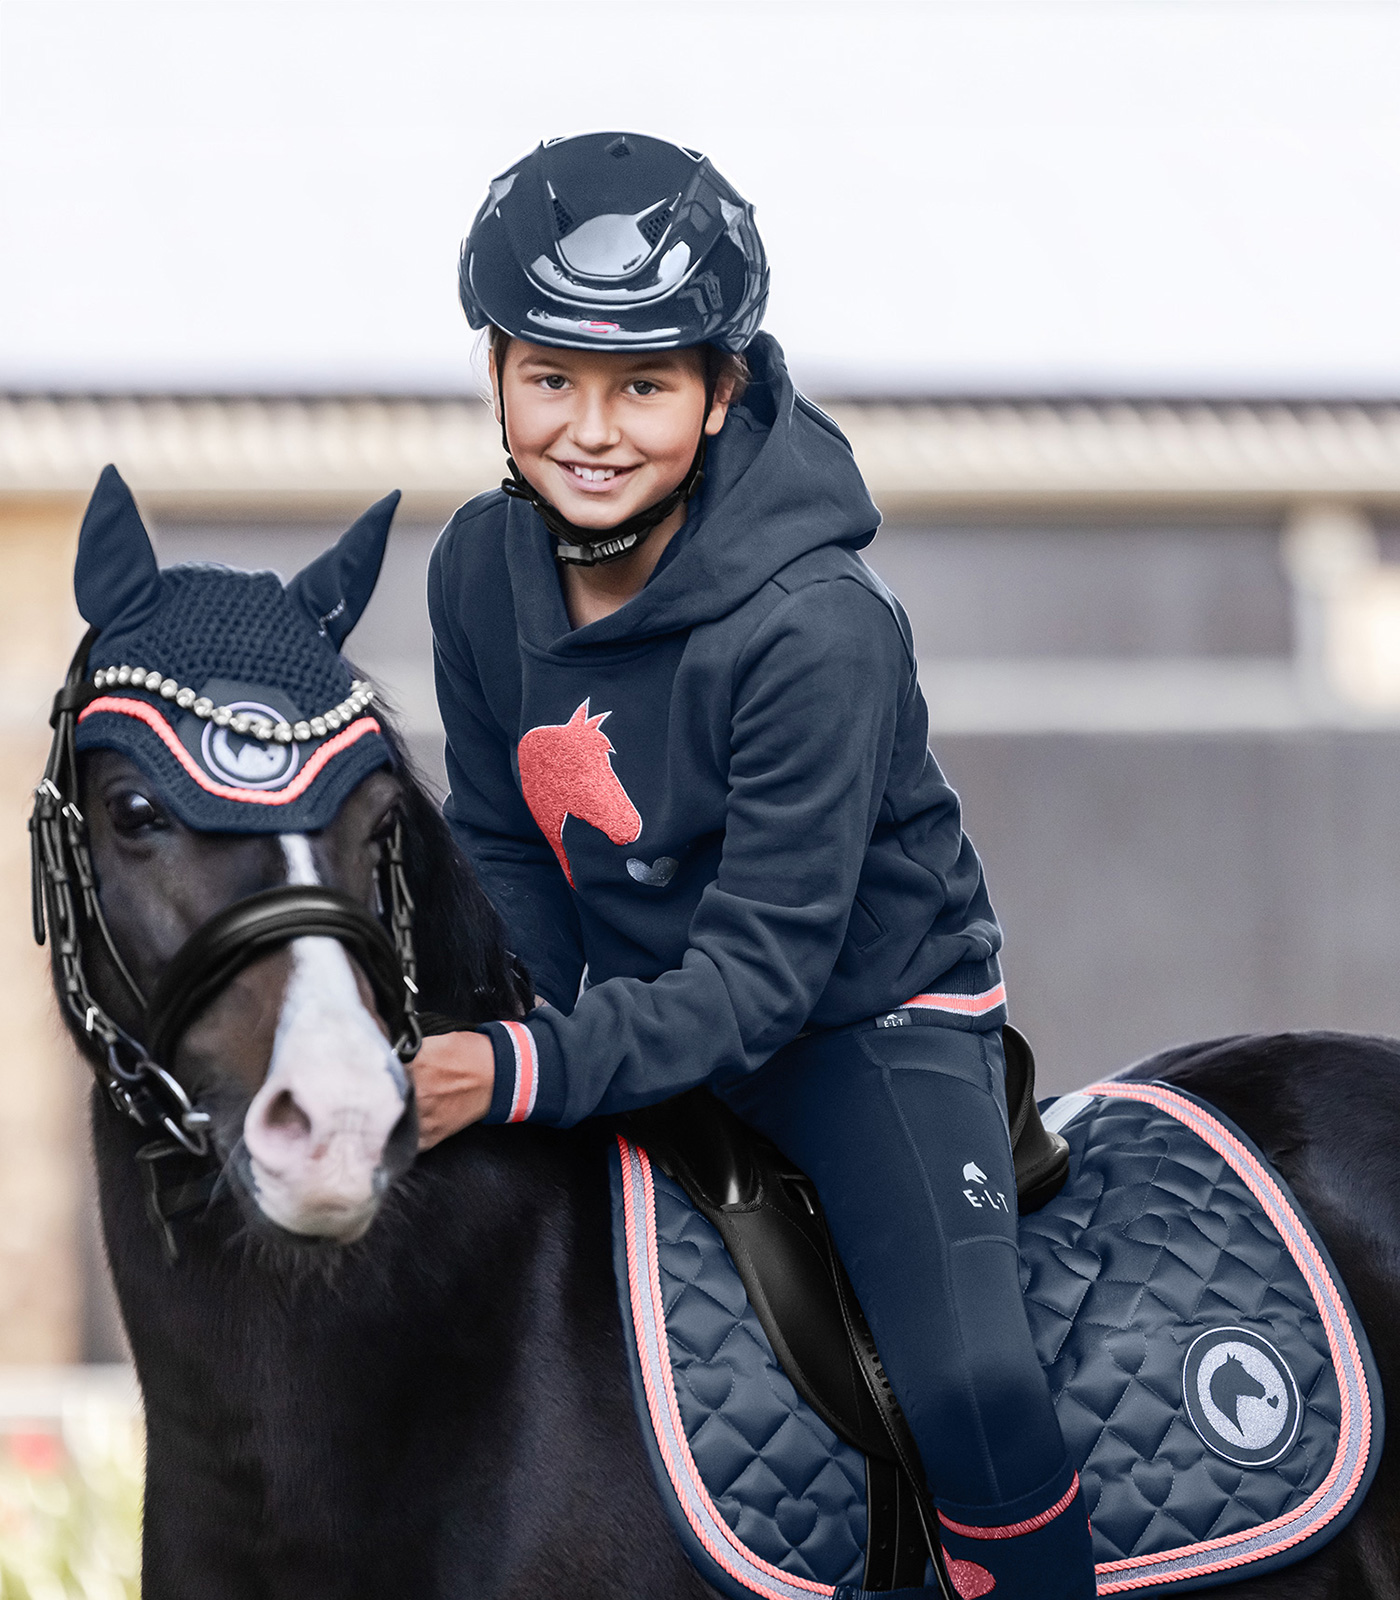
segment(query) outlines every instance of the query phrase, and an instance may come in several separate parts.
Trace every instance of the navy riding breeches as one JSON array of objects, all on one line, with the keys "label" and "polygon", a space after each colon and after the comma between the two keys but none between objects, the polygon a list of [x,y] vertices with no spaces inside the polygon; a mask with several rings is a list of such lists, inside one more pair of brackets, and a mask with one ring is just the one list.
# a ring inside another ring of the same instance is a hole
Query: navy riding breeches
[{"label": "navy riding breeches", "polygon": [[[967,1550],[997,1578],[997,1600],[1021,1595],[1078,1597],[1094,1595],[1087,1527],[1046,1382],[1032,1345],[1019,1284],[1016,1195],[1005,1103],[1005,1062],[999,1033],[963,1032],[901,1011],[892,1016],[800,1038],[749,1079],[718,1089],[729,1104],[810,1176],[918,1446],[949,1552]],[[1045,1585],[1045,1560],[1064,1570],[1054,1586]],[[1026,1566],[1026,1587],[1011,1569]]]}]

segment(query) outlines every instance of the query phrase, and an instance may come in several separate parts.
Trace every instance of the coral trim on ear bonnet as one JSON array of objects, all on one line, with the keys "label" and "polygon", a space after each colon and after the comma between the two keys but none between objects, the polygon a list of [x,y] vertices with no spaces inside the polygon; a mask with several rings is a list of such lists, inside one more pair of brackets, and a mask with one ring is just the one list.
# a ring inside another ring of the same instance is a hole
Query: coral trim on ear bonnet
[{"label": "coral trim on ear bonnet", "polygon": [[161,570],[130,490],[110,464],[101,474],[81,527],[74,588],[81,615],[100,631],[87,658],[95,695],[78,718],[76,748],[120,750],[143,769],[178,820],[199,831],[313,832],[328,826],[352,789],[372,770],[393,763],[393,752],[372,712],[373,689],[353,676],[339,648],[362,614],[377,581],[398,492],[374,504],[334,545],[284,586],[278,575],[194,563]]}]

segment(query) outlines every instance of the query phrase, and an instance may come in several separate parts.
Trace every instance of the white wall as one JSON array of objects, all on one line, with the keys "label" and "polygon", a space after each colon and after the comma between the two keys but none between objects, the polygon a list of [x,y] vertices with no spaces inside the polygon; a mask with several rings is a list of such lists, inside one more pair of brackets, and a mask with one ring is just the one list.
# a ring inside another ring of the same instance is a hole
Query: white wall
[{"label": "white wall", "polygon": [[80,386],[460,388],[469,341],[454,299],[455,249],[489,179],[542,136],[610,125],[643,128],[704,148],[757,204],[776,273],[770,325],[793,351],[801,376],[815,388],[965,387],[1400,390],[1400,321],[1393,306],[1400,256],[1400,6],[1335,0],[1050,0],[912,4],[683,1],[478,4],[11,0],[0,17],[0,384]]}]

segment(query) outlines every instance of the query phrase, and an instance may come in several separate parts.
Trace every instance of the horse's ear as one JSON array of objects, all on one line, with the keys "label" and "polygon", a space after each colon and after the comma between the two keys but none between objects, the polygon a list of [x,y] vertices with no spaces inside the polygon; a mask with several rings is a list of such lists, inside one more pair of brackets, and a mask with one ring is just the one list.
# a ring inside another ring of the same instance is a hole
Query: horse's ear
[{"label": "horse's ear", "polygon": [[319,630],[338,649],[360,619],[376,585],[392,520],[401,496],[397,489],[370,507],[335,544],[294,577],[287,585],[288,594],[303,607]]},{"label": "horse's ear", "polygon": [[104,630],[118,622],[124,629],[140,626],[158,607],[160,596],[160,572],[149,537],[130,491],[113,464],[103,469],[88,506],[81,527],[74,576],[74,590],[79,610],[85,621]]}]

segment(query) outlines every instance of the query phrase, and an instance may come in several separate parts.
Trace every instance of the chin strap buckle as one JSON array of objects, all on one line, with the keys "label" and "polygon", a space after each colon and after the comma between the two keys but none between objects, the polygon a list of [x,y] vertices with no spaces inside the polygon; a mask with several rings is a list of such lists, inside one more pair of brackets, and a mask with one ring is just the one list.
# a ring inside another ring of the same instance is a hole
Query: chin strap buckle
[{"label": "chin strap buckle", "polygon": [[556,539],[555,559],[565,563],[587,566],[605,563],[628,553],[639,545],[645,536],[641,533],[632,533],[623,537],[607,539],[591,545],[572,545]]}]

